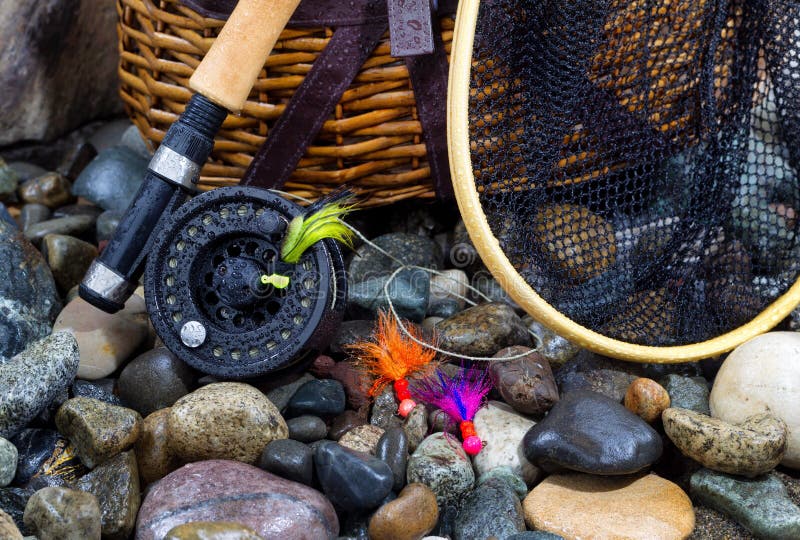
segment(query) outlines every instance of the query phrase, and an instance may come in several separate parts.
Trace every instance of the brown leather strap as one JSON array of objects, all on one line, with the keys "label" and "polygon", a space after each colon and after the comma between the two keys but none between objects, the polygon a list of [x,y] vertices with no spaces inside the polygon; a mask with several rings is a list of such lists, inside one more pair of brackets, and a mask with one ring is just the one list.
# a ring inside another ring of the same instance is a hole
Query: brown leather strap
[{"label": "brown leather strap", "polygon": [[284,112],[270,131],[264,144],[259,150],[245,173],[241,183],[267,188],[281,187],[290,176],[301,158],[344,93],[387,29],[387,23],[381,24],[346,26],[338,28],[291,99]]},{"label": "brown leather strap", "polygon": [[422,125],[428,160],[436,193],[439,200],[447,201],[455,199],[450,173],[446,131],[446,112],[448,69],[448,64],[438,20],[434,18],[433,23],[434,51],[429,55],[415,56],[405,58],[414,91],[418,115]]}]

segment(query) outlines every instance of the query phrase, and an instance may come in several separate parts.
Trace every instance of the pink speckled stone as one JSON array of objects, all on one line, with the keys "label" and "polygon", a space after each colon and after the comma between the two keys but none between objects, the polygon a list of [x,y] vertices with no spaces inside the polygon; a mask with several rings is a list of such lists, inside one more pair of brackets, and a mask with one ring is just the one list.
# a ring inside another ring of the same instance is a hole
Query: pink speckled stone
[{"label": "pink speckled stone", "polygon": [[189,464],[171,473],[153,485],[140,509],[136,529],[136,540],[160,540],[175,526],[194,521],[224,521],[240,523],[253,529],[265,539],[298,540],[316,540],[337,537],[339,530],[338,520],[332,504],[319,492],[304,485],[281,478],[245,463],[223,460],[209,460]]}]

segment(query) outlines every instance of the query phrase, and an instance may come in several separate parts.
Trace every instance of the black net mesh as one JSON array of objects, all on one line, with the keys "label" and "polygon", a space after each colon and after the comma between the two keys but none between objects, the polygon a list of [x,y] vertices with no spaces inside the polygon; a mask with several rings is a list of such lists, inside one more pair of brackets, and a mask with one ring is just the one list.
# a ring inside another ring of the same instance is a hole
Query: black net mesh
[{"label": "black net mesh", "polygon": [[787,1],[639,0],[485,0],[480,7],[473,56],[469,118],[473,169],[484,212],[505,254],[534,290],[572,320],[611,337],[633,343],[662,346],[701,342],[733,329],[752,319],[792,285],[798,276],[798,212],[800,194],[795,169],[800,157],[800,3]]}]

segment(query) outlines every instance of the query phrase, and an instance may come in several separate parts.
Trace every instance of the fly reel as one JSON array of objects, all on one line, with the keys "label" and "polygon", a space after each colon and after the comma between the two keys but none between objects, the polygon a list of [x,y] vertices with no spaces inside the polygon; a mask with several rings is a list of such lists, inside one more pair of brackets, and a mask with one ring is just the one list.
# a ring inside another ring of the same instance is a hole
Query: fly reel
[{"label": "fly reel", "polygon": [[[306,251],[295,265],[280,260],[281,244],[290,221],[304,211],[301,207],[261,188],[235,186],[219,188],[199,195],[178,209],[165,223],[149,254],[144,279],[147,308],[156,331],[167,347],[188,364],[208,374],[226,378],[248,378],[303,364],[326,347],[341,321],[346,303],[346,280],[341,252],[335,241],[327,239],[318,242]],[[281,279],[273,283],[268,277],[276,276]]]}]

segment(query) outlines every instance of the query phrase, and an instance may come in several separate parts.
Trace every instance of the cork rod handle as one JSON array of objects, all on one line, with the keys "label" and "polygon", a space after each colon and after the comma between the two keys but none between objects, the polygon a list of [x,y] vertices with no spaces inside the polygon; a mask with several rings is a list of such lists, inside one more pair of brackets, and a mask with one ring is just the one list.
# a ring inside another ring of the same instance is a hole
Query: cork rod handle
[{"label": "cork rod handle", "polygon": [[273,48],[281,32],[301,0],[240,0],[217,38],[189,81],[189,87],[215,103],[237,113],[241,111],[253,85],[269,54]]}]

